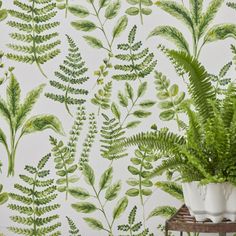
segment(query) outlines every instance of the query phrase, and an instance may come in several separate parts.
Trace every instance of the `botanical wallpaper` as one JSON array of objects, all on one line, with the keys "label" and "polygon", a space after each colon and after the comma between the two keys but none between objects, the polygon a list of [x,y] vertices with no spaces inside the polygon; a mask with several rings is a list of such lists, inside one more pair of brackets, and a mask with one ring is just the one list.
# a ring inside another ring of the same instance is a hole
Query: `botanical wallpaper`
[{"label": "botanical wallpaper", "polygon": [[[222,95],[225,86],[235,79],[236,55],[236,2],[219,0],[76,0],[0,0],[0,171],[0,236],[25,235],[50,236],[65,235],[84,236],[107,235],[152,236],[163,235],[164,220],[174,214],[183,203],[183,196],[181,184],[178,180],[173,181],[169,172],[167,176],[153,174],[156,168],[161,165],[160,153],[143,145],[117,148],[117,144],[134,134],[169,127],[179,133],[186,127],[186,118],[183,112],[183,106],[189,102],[189,89],[188,76],[178,64],[178,59],[185,67],[184,60],[192,61],[195,66],[187,70],[206,69],[217,94]],[[199,85],[200,90],[208,89]]]}]

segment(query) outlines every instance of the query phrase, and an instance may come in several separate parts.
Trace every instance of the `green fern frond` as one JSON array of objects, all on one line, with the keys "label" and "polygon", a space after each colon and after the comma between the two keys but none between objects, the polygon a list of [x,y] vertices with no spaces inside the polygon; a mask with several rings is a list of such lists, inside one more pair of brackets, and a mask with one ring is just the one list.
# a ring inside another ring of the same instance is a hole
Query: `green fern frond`
[{"label": "green fern frond", "polygon": [[199,25],[198,24],[201,18],[202,14],[203,4],[203,0],[191,0],[189,1],[190,5],[190,9],[191,15],[194,21],[195,25]]},{"label": "green fern frond", "polygon": [[231,2],[227,2],[227,6],[231,8],[236,10],[236,3]]},{"label": "green fern frond", "polygon": [[102,89],[99,89],[97,93],[95,95],[94,93],[94,98],[91,99],[91,102],[95,105],[99,107],[98,112],[99,113],[101,109],[105,109],[105,110],[110,108],[110,100],[112,93],[112,81],[111,81],[107,83],[106,83]]},{"label": "green fern frond", "polygon": [[85,63],[82,59],[79,49],[76,45],[72,38],[67,35],[66,34],[69,46],[68,50],[69,52],[62,64],[59,71],[55,72],[55,76],[57,77],[58,81],[54,80],[50,80],[50,85],[59,91],[62,91],[63,94],[59,95],[55,93],[46,93],[45,96],[53,100],[64,104],[67,111],[70,115],[72,115],[70,110],[69,105],[77,105],[82,104],[87,100],[76,98],[79,97],[74,95],[83,95],[83,96],[88,94],[88,91],[86,89],[74,87],[82,84],[90,78],[84,76],[84,75],[88,68],[84,67]]},{"label": "green fern frond", "polygon": [[[20,184],[15,184],[15,188],[21,192],[21,194],[10,193],[11,198],[13,202],[17,201],[18,204],[14,204],[12,203],[7,206],[13,211],[17,211],[20,215],[14,215],[9,218],[13,221],[21,226],[13,226],[7,227],[10,231],[16,234],[27,235],[44,235],[49,233],[53,233],[53,235],[62,235],[58,230],[62,223],[54,222],[59,219],[59,215],[55,214],[51,215],[53,211],[57,210],[61,206],[57,204],[51,204],[54,199],[58,196],[54,193],[57,187],[53,185],[54,180],[44,180],[48,183],[44,187],[44,189],[38,187],[36,183],[40,177],[39,173],[43,171],[45,172],[43,179],[47,179],[50,172],[49,170],[43,170],[48,161],[50,157],[49,153],[39,161],[37,167],[30,166],[26,166],[25,170],[26,170],[31,177],[27,176],[29,178],[21,178],[25,184],[29,185],[29,187],[25,187]],[[46,205],[42,207],[42,205]],[[45,216],[43,215],[48,214]]]},{"label": "green fern frond", "polygon": [[103,114],[102,115],[104,119],[103,124],[103,125],[100,132],[101,133],[101,137],[102,139],[100,140],[102,144],[101,147],[101,153],[102,157],[112,160],[118,159],[127,156],[127,153],[125,153],[125,149],[123,147],[115,150],[111,150],[114,145],[122,141],[124,138],[125,131],[121,128],[119,122],[117,122],[115,118],[110,119],[107,115]]},{"label": "green fern frond", "polygon": [[174,182],[170,181],[164,181],[160,182],[161,181],[155,183],[155,185],[156,187],[169,194],[175,198],[181,201],[184,201],[183,192],[181,185],[178,184]]},{"label": "green fern frond", "polygon": [[196,59],[189,55],[185,54],[185,53],[167,49],[166,52],[167,56],[169,57],[173,64],[174,64],[183,69],[189,76],[189,80],[190,84],[189,87],[189,91],[192,97],[192,99],[196,108],[199,112],[202,118],[205,120],[211,116],[212,112],[212,108],[210,104],[209,105],[209,100],[215,100],[215,94],[213,86],[211,84],[210,77],[203,65],[200,64]]},{"label": "green fern frond", "polygon": [[46,39],[46,41],[52,40],[58,36],[58,33],[49,33],[42,35],[41,34],[58,26],[59,26],[59,22],[49,22],[55,17],[57,13],[55,10],[56,4],[49,1],[29,1],[28,3],[24,3],[18,0],[14,1],[14,5],[19,8],[19,11],[15,10],[9,10],[9,15],[17,20],[11,20],[7,23],[10,27],[18,30],[19,32],[9,34],[13,40],[17,42],[23,42],[26,44],[22,45],[15,43],[8,44],[8,47],[14,51],[19,52],[19,54],[11,53],[10,52],[6,55],[9,59],[25,63],[36,64],[39,68],[42,74],[46,77],[41,67],[41,65],[52,59],[60,53],[60,49],[54,49],[60,44],[60,40],[53,41],[47,44],[41,39]]},{"label": "green fern frond", "polygon": [[91,151],[92,145],[94,142],[96,136],[97,130],[97,126],[96,121],[95,114],[91,113],[89,116],[89,124],[88,133],[86,138],[83,144],[83,149],[80,158],[79,162],[80,170],[83,170],[83,164],[89,161],[89,155]]},{"label": "green fern frond", "polygon": [[[120,54],[116,55],[116,58],[129,64],[125,64],[120,65],[120,64],[114,66],[115,70],[118,70],[124,72],[123,74],[117,74],[112,76],[113,79],[118,80],[134,80],[144,78],[150,74],[154,69],[157,63],[158,62],[154,60],[154,54],[149,52],[149,49],[145,49],[140,52],[136,52],[137,50],[141,48],[142,44],[141,42],[135,43],[136,32],[137,30],[137,26],[134,26],[131,30],[128,37],[128,45],[127,49],[125,49],[130,54]],[[118,49],[124,50],[123,44],[119,45],[118,44]]]},{"label": "green fern frond", "polygon": [[68,236],[82,236],[79,234],[79,230],[72,219],[68,217],[66,217],[68,222],[69,228],[70,228],[69,233],[70,235]]},{"label": "green fern frond", "polygon": [[170,206],[166,205],[168,206],[161,206],[156,208],[149,214],[148,219],[153,218],[151,217],[156,217],[160,216],[168,219],[169,218],[173,216],[177,211],[177,208]]}]

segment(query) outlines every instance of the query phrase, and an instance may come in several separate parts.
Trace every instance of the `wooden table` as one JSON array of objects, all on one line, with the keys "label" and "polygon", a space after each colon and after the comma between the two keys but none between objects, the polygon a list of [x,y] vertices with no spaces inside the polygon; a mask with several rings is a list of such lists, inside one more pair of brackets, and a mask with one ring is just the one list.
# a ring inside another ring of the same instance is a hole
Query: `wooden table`
[{"label": "wooden table", "polygon": [[196,221],[196,219],[190,215],[188,208],[184,205],[177,211],[177,213],[176,214],[172,216],[169,220],[166,221],[165,230],[165,235],[168,236],[168,232],[171,231],[179,231],[181,236],[183,235],[183,232],[187,232],[208,233],[219,233],[219,236],[226,236],[226,233],[232,233],[236,232],[236,222],[232,222],[228,220],[224,220],[220,223],[212,223],[212,221],[208,220],[201,222]]}]

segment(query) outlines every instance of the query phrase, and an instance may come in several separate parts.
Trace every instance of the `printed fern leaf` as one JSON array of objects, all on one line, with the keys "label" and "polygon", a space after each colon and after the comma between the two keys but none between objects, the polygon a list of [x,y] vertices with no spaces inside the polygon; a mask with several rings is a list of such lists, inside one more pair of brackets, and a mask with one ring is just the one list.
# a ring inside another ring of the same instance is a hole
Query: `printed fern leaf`
[{"label": "printed fern leaf", "polygon": [[59,141],[56,139],[52,137],[50,137],[50,141],[52,146],[52,151],[54,158],[56,173],[58,177],[56,184],[58,185],[57,190],[60,192],[65,192],[66,196],[66,200],[67,200],[69,191],[71,184],[76,182],[79,180],[77,176],[73,175],[78,168],[77,164],[75,164],[75,157],[77,146],[78,137],[79,137],[81,130],[85,120],[86,120],[85,112],[85,108],[83,107],[78,107],[78,109],[77,116],[71,129],[70,134],[69,140],[67,145],[64,144],[63,141]]},{"label": "printed fern leaf", "polygon": [[118,47],[119,50],[126,51],[129,53],[127,54],[119,54],[115,56],[117,59],[128,64],[119,64],[114,66],[115,70],[125,72],[122,74],[117,74],[112,76],[113,79],[118,80],[134,80],[144,78],[150,74],[154,69],[157,63],[157,62],[154,58],[154,54],[149,52],[149,49],[147,48],[139,52],[138,50],[142,47],[142,43],[140,40],[139,42],[135,42],[136,33],[137,29],[137,26],[134,26],[131,30],[128,37],[128,43],[124,44],[119,44]]},{"label": "printed fern leaf", "polygon": [[69,236],[82,236],[79,234],[79,230],[72,219],[68,217],[66,217],[67,219],[70,230],[69,231]]},{"label": "printed fern leaf", "polygon": [[18,190],[19,194],[11,193],[10,192],[11,202],[8,206],[9,209],[17,213],[10,217],[13,222],[20,226],[11,226],[7,228],[15,234],[24,235],[62,235],[58,229],[62,224],[56,221],[60,218],[58,214],[53,214],[52,212],[60,208],[60,205],[53,203],[57,196],[55,193],[56,189],[55,184],[53,186],[54,180],[48,178],[50,171],[45,169],[45,165],[46,165],[50,157],[49,153],[41,159],[36,167],[30,166],[25,166],[25,170],[28,174],[19,176],[21,180],[24,184],[15,184],[14,186],[16,190]]},{"label": "printed fern leaf", "polygon": [[45,96],[57,102],[63,103],[68,113],[72,116],[69,106],[72,105],[79,105],[83,104],[86,100],[82,98],[78,98],[78,95],[83,96],[88,95],[88,90],[81,88],[77,87],[81,85],[86,82],[89,78],[83,75],[87,72],[87,68],[85,67],[85,63],[82,59],[79,49],[76,45],[72,38],[71,39],[67,34],[67,38],[69,46],[69,52],[64,61],[62,65],[60,65],[60,70],[55,73],[55,77],[56,76],[58,80],[50,80],[50,85],[54,88],[63,92],[59,95],[55,93],[46,93]]},{"label": "printed fern leaf", "polygon": [[18,32],[9,34],[14,41],[23,42],[25,44],[19,44],[11,43],[6,45],[16,53],[10,53],[10,52],[6,55],[9,59],[25,63],[36,64],[44,76],[47,77],[43,71],[41,65],[52,59],[57,56],[61,51],[57,48],[60,43],[60,39],[56,40],[58,33],[45,33],[45,32],[53,29],[59,25],[59,22],[49,22],[55,17],[57,12],[55,10],[56,4],[49,1],[41,1],[37,0],[27,1],[30,3],[26,4],[19,0],[15,0],[14,5],[20,10],[8,10],[9,15],[15,20],[10,20],[7,24],[12,28],[18,30]]}]

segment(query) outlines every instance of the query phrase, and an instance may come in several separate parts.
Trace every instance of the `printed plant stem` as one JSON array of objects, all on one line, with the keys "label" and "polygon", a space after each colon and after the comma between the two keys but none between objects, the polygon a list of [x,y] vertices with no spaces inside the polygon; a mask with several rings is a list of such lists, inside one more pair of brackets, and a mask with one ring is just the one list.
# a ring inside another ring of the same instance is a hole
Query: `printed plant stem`
[{"label": "printed plant stem", "polygon": [[147,155],[146,156],[146,152],[144,152],[144,156],[143,157],[140,165],[139,176],[139,192],[140,200],[142,207],[143,215],[142,213],[143,217],[143,224],[145,230],[146,228],[146,224],[145,209],[145,203],[143,199],[142,190],[142,178],[141,174],[143,170],[143,164],[145,159]]},{"label": "printed plant stem", "polygon": [[95,188],[93,184],[92,187],[95,194],[95,196],[98,201],[101,208],[100,210],[103,214],[109,228],[109,230],[103,229],[109,233],[109,236],[114,236],[113,233],[112,227],[113,223],[111,225],[110,223],[107,216],[104,208],[105,204],[103,205],[100,199],[99,194]]},{"label": "printed plant stem", "polygon": [[69,0],[66,0],[65,7],[65,18],[67,18],[68,12],[68,8]]},{"label": "printed plant stem", "polygon": [[33,231],[35,235],[37,234],[36,221],[36,217],[37,217],[35,213],[35,193],[36,183],[35,185],[37,178],[37,174],[38,174],[36,171],[34,178],[33,188],[32,193],[33,193],[32,195],[32,199],[33,203],[32,201],[33,207],[32,205],[33,213],[33,220],[34,218],[33,222],[34,220],[33,227]]},{"label": "printed plant stem", "polygon": [[[32,37],[33,41],[33,45],[32,49],[36,64],[38,68],[44,77],[47,78],[47,77],[39,63],[38,60],[36,53],[36,44],[35,40],[36,36],[35,34],[35,30],[33,30],[32,35],[33,33]],[[35,0],[33,0],[32,3],[32,9],[36,9],[35,8]],[[36,25],[35,26],[35,21],[33,20],[32,23],[32,28],[34,29]],[[34,11],[32,10],[31,14],[32,18],[33,19],[34,19],[35,15],[34,16]]]},{"label": "printed plant stem", "polygon": [[139,0],[139,9],[141,24],[143,25],[144,22],[143,21],[142,6],[142,2],[143,1]]}]

